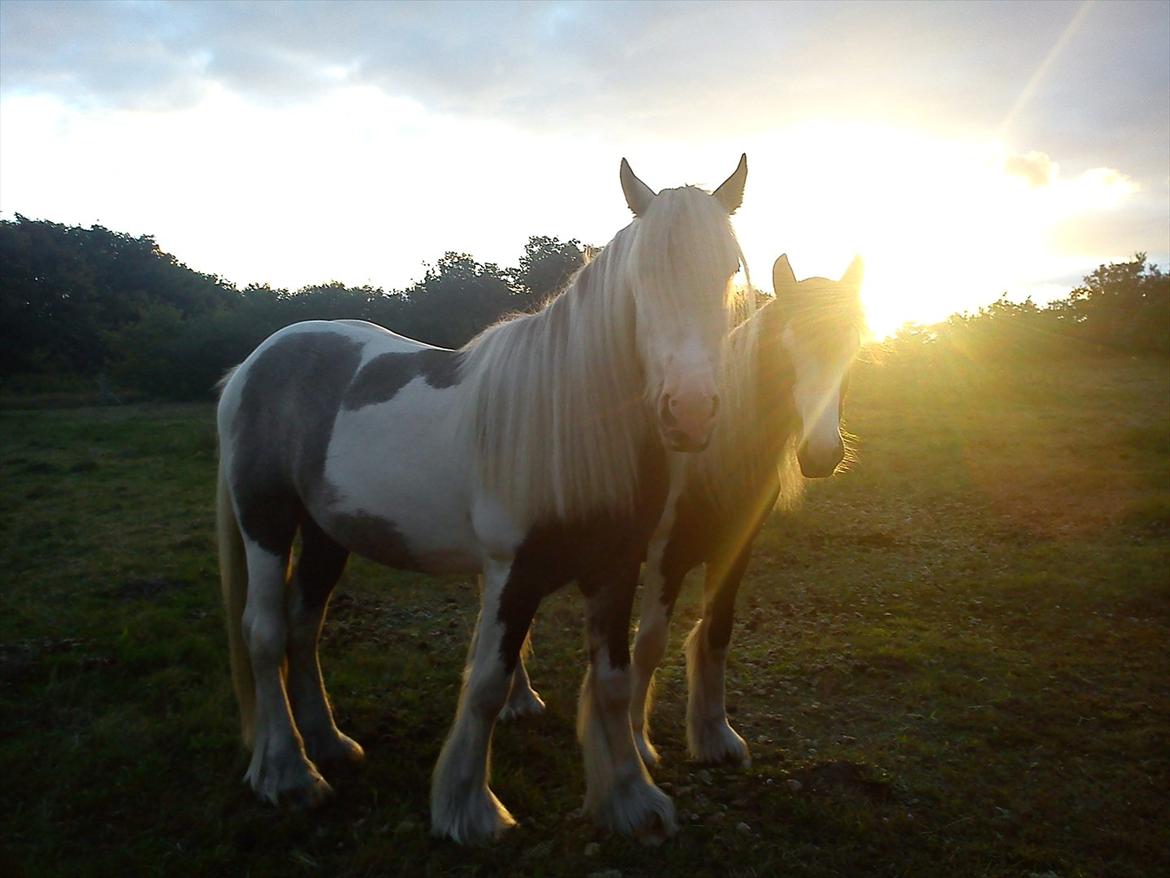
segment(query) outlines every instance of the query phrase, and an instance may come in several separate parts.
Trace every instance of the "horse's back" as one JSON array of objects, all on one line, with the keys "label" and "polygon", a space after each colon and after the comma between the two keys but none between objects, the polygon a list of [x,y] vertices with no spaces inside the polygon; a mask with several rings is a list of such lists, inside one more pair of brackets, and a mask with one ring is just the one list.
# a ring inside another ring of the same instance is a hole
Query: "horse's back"
[{"label": "horse's back", "polygon": [[354,319],[302,321],[282,328],[268,337],[237,367],[224,379],[220,413],[244,402],[243,396],[274,398],[280,396],[284,388],[295,392],[294,384],[320,392],[342,393],[357,376],[360,369],[371,360],[384,355],[402,355],[406,357],[433,352],[432,360],[455,358],[458,354],[399,334],[373,323]]},{"label": "horse's back", "polygon": [[355,329],[367,334],[389,348],[399,349],[405,352],[427,350],[448,350],[400,334],[378,324],[363,320],[355,319],[341,319],[332,321],[322,321],[350,329]]},{"label": "horse's back", "polygon": [[356,319],[340,319],[336,320],[307,320],[285,326],[266,338],[241,365],[246,364],[269,349],[282,347],[303,348],[306,342],[322,343],[338,347],[356,345],[364,349],[369,348],[371,354],[395,352],[402,353],[414,353],[425,350],[446,350],[400,334],[374,323]]}]

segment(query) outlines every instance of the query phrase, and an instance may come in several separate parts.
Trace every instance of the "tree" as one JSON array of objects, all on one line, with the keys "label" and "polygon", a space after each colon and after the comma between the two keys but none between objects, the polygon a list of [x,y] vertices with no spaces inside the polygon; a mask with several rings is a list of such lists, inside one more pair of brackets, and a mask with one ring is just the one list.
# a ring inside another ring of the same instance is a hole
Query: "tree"
[{"label": "tree", "polygon": [[507,275],[494,263],[479,263],[468,254],[449,252],[428,268],[423,279],[403,292],[408,304],[403,327],[395,329],[432,344],[453,348],[460,347],[481,330],[506,314],[524,306],[524,300],[514,292]]},{"label": "tree", "polygon": [[538,306],[551,296],[561,291],[573,275],[585,262],[585,253],[579,240],[574,239],[564,242],[555,237],[541,236],[531,236],[527,242],[514,276],[518,288],[517,292],[527,300],[528,307]]},{"label": "tree", "polygon": [[1073,325],[1081,336],[1094,342],[1133,349],[1170,353],[1170,276],[1156,266],[1147,263],[1145,253],[1138,252],[1132,261],[1102,265],[1084,278],[1082,284],[1071,291],[1068,297],[1055,307],[1065,321]]},{"label": "tree", "polygon": [[0,221],[0,365],[0,375],[39,370],[91,372],[108,366],[110,335],[138,321],[141,309],[163,303],[185,318],[228,304],[234,291],[218,278],[195,272],[159,249],[152,236],[133,237],[95,225],[88,229],[35,220],[18,215],[14,221]]}]

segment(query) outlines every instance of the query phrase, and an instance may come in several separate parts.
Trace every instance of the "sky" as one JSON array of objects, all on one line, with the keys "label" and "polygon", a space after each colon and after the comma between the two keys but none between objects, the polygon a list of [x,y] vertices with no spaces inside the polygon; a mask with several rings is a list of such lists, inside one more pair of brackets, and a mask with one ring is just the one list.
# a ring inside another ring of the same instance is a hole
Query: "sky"
[{"label": "sky", "polygon": [[714,189],[748,153],[746,201],[734,220],[756,286],[770,290],[772,261],[786,251],[798,276],[838,276],[856,253],[867,260],[865,296],[875,330],[886,333],[903,320],[929,321],[986,304],[1003,293],[1045,301],[1063,295],[1095,266],[1143,251],[1163,267],[1170,262],[1170,1],[934,3],[221,2],[0,0],[0,218],[28,217],[150,235],[183,263],[242,285],[259,281],[290,288],[331,280],[403,289],[448,249],[515,266],[530,234],[604,244],[630,219],[617,178],[622,156],[653,189],[690,183]]}]

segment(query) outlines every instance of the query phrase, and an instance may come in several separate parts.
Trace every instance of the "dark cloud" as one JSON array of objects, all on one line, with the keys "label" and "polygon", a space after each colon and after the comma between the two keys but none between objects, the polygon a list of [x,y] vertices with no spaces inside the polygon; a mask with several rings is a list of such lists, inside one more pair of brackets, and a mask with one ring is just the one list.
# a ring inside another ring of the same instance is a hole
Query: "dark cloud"
[{"label": "dark cloud", "polygon": [[811,115],[839,115],[985,133],[1012,119],[1005,136],[1020,146],[1042,148],[1076,171],[1106,163],[1133,173],[1154,173],[1170,151],[1170,72],[1164,58],[1170,35],[1170,5],[1103,3],[1090,7],[1051,64],[1044,63],[1082,4],[1058,2],[997,4],[647,3],[463,3],[21,2],[5,0],[0,17],[0,86],[5,94],[48,93],[79,105],[160,108],[193,106],[210,87],[219,86],[258,102],[295,102],[343,85],[366,84],[445,113],[504,119],[522,126],[573,131],[611,129],[664,135],[747,134]]}]

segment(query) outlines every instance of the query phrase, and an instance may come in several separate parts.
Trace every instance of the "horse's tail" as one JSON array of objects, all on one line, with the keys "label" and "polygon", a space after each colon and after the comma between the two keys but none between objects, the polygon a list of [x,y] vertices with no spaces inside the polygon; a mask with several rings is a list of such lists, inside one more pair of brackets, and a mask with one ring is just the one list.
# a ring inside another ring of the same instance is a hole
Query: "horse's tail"
[{"label": "horse's tail", "polygon": [[217,490],[217,534],[221,587],[227,623],[232,679],[239,707],[242,738],[246,746],[252,747],[255,709],[255,690],[250,658],[243,634],[243,617],[247,594],[248,579],[243,540],[231,501],[221,456]]}]

